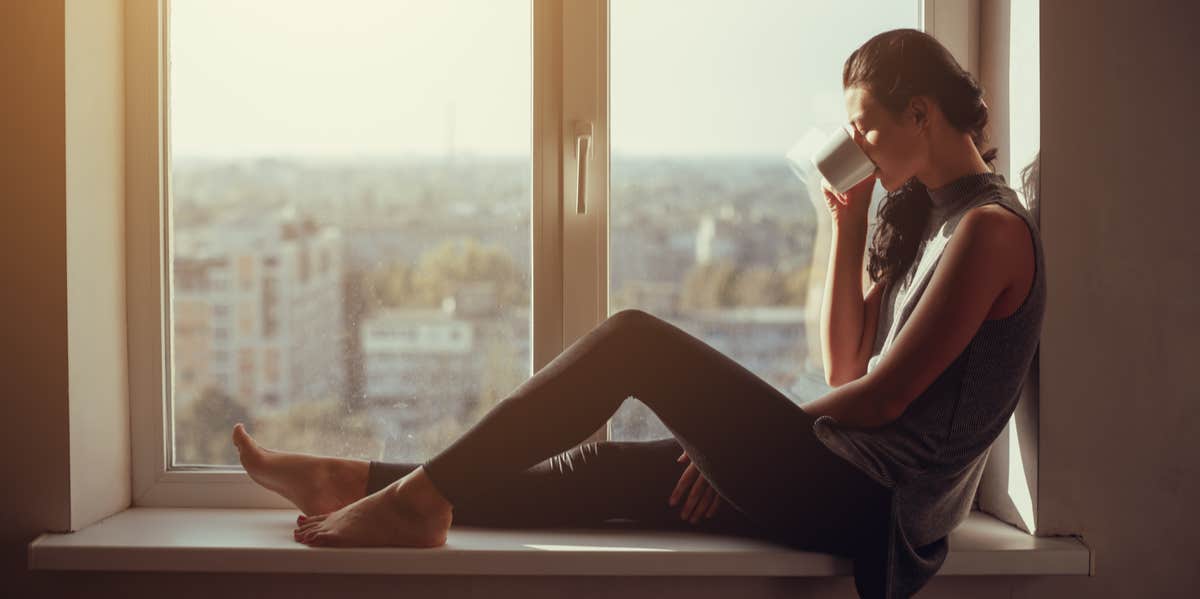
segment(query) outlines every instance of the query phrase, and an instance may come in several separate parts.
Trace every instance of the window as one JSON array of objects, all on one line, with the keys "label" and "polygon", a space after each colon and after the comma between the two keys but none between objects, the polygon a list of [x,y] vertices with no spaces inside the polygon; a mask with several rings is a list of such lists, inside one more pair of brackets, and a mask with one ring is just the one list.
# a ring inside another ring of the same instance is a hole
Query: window
[{"label": "window", "polygon": [[[441,449],[508,392],[611,313],[635,306],[677,323],[791,393],[814,363],[812,270],[820,261],[820,182],[790,168],[784,156],[797,140],[820,139],[845,119],[840,86],[840,64],[855,46],[877,31],[926,23],[921,1],[872,0],[818,5],[762,0],[748,9],[727,3],[614,0],[458,0],[442,3],[355,2],[333,5],[267,1],[159,0],[155,15],[130,18],[133,63],[127,74],[139,121],[129,147],[131,201],[172,225],[162,232],[142,222],[130,226],[131,246],[148,248],[164,237],[160,253],[135,258],[130,334],[137,505],[282,505],[281,500],[248,482],[227,439],[232,423],[244,420],[267,446],[375,459],[419,460]],[[629,402],[591,439],[660,437],[666,430],[638,402]],[[661,30],[669,26],[680,44],[661,44]],[[293,426],[317,426],[319,434],[293,435]]]}]

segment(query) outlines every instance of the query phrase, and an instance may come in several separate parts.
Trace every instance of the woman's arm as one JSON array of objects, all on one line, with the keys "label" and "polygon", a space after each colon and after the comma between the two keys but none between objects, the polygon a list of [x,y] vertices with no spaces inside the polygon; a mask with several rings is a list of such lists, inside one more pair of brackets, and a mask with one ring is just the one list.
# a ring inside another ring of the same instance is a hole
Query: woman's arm
[{"label": "woman's arm", "polygon": [[867,218],[846,218],[840,223],[835,219],[833,227],[833,238],[822,301],[820,329],[823,364],[827,384],[839,386],[860,376],[858,361],[863,334],[866,304],[862,288],[862,276],[867,228]]},{"label": "woman's arm", "polygon": [[1014,281],[1030,268],[1012,248],[1018,243],[1031,244],[1028,228],[1020,218],[1003,208],[986,206],[970,210],[963,218],[953,238],[949,241],[925,291],[891,348],[872,372],[802,406],[805,411],[814,415],[829,415],[842,424],[863,428],[879,427],[898,418],[912,401],[927,389],[964,350],[981,326],[994,304]]},{"label": "woman's arm", "polygon": [[886,410],[892,403],[883,397],[878,386],[873,384],[871,376],[866,375],[835,388],[826,395],[799,406],[806,412],[815,417],[826,415],[830,416],[839,423],[858,428],[875,428],[890,422],[896,418]]}]

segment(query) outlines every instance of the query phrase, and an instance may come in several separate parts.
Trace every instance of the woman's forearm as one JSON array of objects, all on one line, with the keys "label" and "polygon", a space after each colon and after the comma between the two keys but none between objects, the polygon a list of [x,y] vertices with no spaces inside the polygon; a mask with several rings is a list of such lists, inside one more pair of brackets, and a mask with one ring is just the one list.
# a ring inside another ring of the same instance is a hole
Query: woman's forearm
[{"label": "woman's forearm", "polygon": [[867,228],[866,220],[842,223],[834,222],[829,266],[827,270],[821,312],[820,335],[822,344],[823,364],[829,384],[840,384],[845,372],[853,369],[861,341],[864,323],[864,300],[862,274]]},{"label": "woman's forearm", "polygon": [[805,411],[815,417],[826,415],[830,416],[840,424],[857,428],[877,428],[895,420],[899,415],[892,407],[896,403],[890,399],[869,374],[846,383],[833,389],[827,394],[799,406]]}]

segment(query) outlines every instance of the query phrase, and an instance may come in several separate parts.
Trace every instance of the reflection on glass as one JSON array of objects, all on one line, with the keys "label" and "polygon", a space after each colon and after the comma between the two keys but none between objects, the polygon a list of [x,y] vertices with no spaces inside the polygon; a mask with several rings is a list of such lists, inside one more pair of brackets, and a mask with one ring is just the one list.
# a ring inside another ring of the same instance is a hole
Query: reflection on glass
[{"label": "reflection on glass", "polygon": [[238,464],[229,432],[241,420],[266,447],[360,458],[421,461],[442,448],[529,375],[530,9],[529,1],[461,0],[450,3],[379,1],[336,2],[175,0],[171,3],[170,58],[172,425],[175,464]]},{"label": "reflection on glass", "polygon": [[[739,4],[702,0],[681,4],[667,0],[611,0],[611,129],[612,135],[610,265],[610,314],[631,306],[646,310],[702,339],[798,401],[825,392],[817,326],[829,245],[828,218],[818,175],[810,165],[793,170],[784,154],[794,148],[808,156],[846,119],[840,73],[847,55],[874,34],[898,27],[916,27],[917,3],[869,0],[818,3],[762,0]],[[612,421],[612,439],[635,440],[669,437],[671,433],[643,403],[626,400]]]}]

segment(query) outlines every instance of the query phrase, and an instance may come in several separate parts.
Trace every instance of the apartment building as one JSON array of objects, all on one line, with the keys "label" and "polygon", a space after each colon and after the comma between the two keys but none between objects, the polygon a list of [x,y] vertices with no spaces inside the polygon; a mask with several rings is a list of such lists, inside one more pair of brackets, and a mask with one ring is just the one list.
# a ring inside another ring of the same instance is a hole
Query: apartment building
[{"label": "apartment building", "polygon": [[344,269],[341,233],[334,228],[321,226],[285,207],[263,212],[248,212],[208,225],[179,231],[174,241],[173,278],[174,333],[172,348],[176,403],[189,401],[210,386],[258,408],[269,408],[343,393],[346,377],[343,355],[344,336],[342,282]]}]

